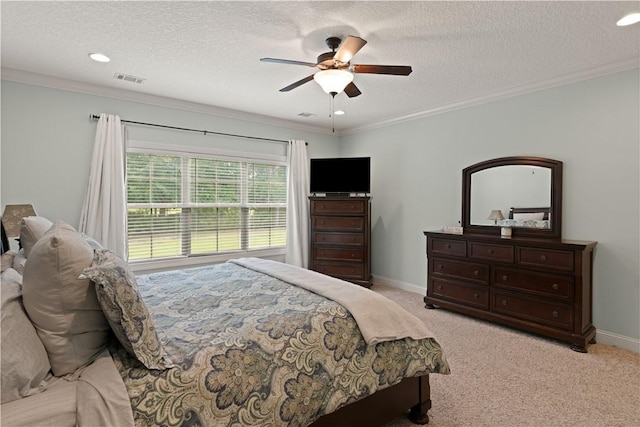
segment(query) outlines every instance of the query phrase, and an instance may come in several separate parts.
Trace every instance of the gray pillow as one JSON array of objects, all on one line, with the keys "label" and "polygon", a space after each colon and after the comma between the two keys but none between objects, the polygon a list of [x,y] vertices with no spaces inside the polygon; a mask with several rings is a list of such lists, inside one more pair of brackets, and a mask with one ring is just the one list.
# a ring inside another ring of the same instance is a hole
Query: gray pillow
[{"label": "gray pillow", "polygon": [[97,297],[111,327],[116,336],[129,353],[133,355],[149,369],[165,369],[174,366],[163,350],[150,314],[138,290],[136,281],[126,262],[111,251],[106,249],[95,249],[94,258],[90,267],[85,269],[80,277],[92,280],[95,284]]},{"label": "gray pillow", "polygon": [[72,373],[93,361],[106,346],[110,332],[110,328],[98,302],[93,284],[87,279],[78,279],[85,268],[91,265],[93,254],[92,248],[73,227],[61,221],[56,221],[51,228],[36,242],[27,258],[23,280],[23,300],[25,308],[48,354],[53,372],[56,376]]},{"label": "gray pillow", "polygon": [[21,287],[22,277],[16,270],[9,268],[1,273],[1,305],[0,309],[1,317],[1,340],[2,344],[1,361],[1,400],[2,404],[38,393],[46,387],[46,381],[50,375],[50,366],[46,351],[24,309],[22,302]]},{"label": "gray pillow", "polygon": [[20,243],[23,249],[25,257],[28,257],[35,243],[50,229],[53,224],[51,221],[43,217],[37,216],[32,216],[28,217],[24,217],[21,222],[20,237]]}]

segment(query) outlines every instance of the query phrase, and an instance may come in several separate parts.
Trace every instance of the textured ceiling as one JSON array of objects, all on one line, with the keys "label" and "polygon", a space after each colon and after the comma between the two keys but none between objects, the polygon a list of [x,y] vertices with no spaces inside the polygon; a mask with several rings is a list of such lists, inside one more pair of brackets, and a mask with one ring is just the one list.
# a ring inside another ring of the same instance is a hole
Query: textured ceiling
[{"label": "textured ceiling", "polygon": [[[437,2],[425,1],[403,2],[240,2],[232,1],[158,2],[92,1],[70,2],[1,1],[1,58],[4,77],[20,75],[17,70],[92,84],[294,121],[304,126],[331,131],[330,98],[312,81],[286,94],[278,90],[314,72],[314,68],[259,62],[262,56],[314,62],[318,54],[328,51],[324,41],[329,36],[357,35],[369,41],[351,63],[413,66],[413,73],[409,77],[357,74],[354,81],[363,94],[351,99],[340,93],[335,99],[335,107],[346,111],[346,115],[334,117],[336,131],[347,132],[486,99],[635,67],[640,63],[640,24],[619,28],[614,23],[628,12],[640,12],[640,2]],[[91,61],[87,55],[98,50],[113,58],[107,65]],[[147,79],[141,85],[115,79],[114,73],[123,73]],[[302,112],[316,114],[308,118],[297,116]]]}]

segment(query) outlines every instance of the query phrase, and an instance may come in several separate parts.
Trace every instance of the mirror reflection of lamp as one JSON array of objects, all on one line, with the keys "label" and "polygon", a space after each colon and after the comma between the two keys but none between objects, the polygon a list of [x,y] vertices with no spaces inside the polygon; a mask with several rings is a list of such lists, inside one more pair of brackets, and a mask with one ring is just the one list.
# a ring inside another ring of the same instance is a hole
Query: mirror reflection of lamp
[{"label": "mirror reflection of lamp", "polygon": [[489,217],[486,219],[493,220],[494,220],[494,225],[497,225],[497,221],[499,220],[503,220],[504,218],[503,214],[502,214],[501,210],[492,210],[490,213]]}]

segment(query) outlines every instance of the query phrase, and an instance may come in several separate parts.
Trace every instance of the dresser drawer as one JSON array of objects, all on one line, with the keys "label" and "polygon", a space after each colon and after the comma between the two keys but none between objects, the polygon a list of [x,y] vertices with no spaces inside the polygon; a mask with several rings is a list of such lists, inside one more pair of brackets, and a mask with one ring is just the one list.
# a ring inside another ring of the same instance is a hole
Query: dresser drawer
[{"label": "dresser drawer", "polygon": [[320,260],[339,260],[364,261],[364,248],[333,248],[317,247],[314,248],[315,254],[315,259]]},{"label": "dresser drawer", "polygon": [[369,280],[369,278],[364,276],[364,266],[361,264],[357,264],[351,265],[342,263],[322,262],[316,262],[314,269],[316,271],[328,275],[345,279],[364,280]]},{"label": "dresser drawer", "polygon": [[573,301],[574,295],[574,281],[572,277],[561,276],[530,272],[522,270],[503,268],[495,268],[493,272],[493,284],[520,290],[524,290],[537,295],[552,297],[569,301]]},{"label": "dresser drawer", "polygon": [[467,247],[465,241],[442,239],[433,238],[428,240],[430,246],[428,250],[429,253],[462,257],[466,257],[467,253]]},{"label": "dresser drawer", "polygon": [[357,246],[364,245],[364,233],[344,233],[322,232],[315,232],[314,235],[314,242],[318,245],[346,245]]},{"label": "dresser drawer", "polygon": [[538,324],[543,324],[559,328],[571,330],[574,323],[572,305],[539,300],[522,296],[505,293],[498,291],[492,291],[491,311],[497,313],[520,319],[534,322]]},{"label": "dresser drawer", "polygon": [[471,263],[467,262],[450,260],[438,258],[434,258],[431,260],[432,266],[431,272],[437,276],[443,276],[468,280],[481,284],[487,284],[489,277],[489,266],[485,264]]},{"label": "dresser drawer", "polygon": [[481,286],[468,285],[450,281],[433,278],[430,282],[429,291],[428,295],[435,298],[439,298],[485,310],[489,310],[489,289]]},{"label": "dresser drawer", "polygon": [[572,251],[554,250],[538,248],[518,247],[517,250],[517,264],[556,269],[556,270],[573,271],[574,269],[574,254]]},{"label": "dresser drawer", "polygon": [[327,201],[313,200],[311,206],[311,212],[316,213],[333,213],[342,215],[351,213],[356,214],[364,214],[367,204],[365,200],[325,200]]},{"label": "dresser drawer", "polygon": [[514,247],[510,245],[487,244],[483,243],[470,242],[470,256],[471,258],[510,263],[514,263]]},{"label": "dresser drawer", "polygon": [[320,216],[314,216],[312,219],[312,226],[314,230],[330,230],[339,231],[343,230],[348,231],[364,231],[365,219],[362,217],[342,217]]}]

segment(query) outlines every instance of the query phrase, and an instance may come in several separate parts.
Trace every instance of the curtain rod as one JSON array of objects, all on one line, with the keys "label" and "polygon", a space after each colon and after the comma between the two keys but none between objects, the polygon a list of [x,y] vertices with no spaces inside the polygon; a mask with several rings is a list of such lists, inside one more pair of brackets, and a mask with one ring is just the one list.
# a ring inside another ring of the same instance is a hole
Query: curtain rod
[{"label": "curtain rod", "polygon": [[[273,142],[289,143],[289,141],[285,140],[274,139],[268,138],[249,136],[218,132],[205,130],[201,130],[189,128],[178,127],[166,125],[150,123],[134,121],[125,120],[121,119],[121,123],[125,123],[163,128],[177,130],[202,133],[206,136],[208,134],[212,134],[224,136],[228,136],[249,139],[270,141]],[[101,117],[99,115],[91,114],[88,116],[93,120],[97,120]]]}]

